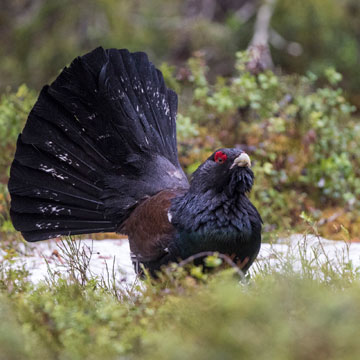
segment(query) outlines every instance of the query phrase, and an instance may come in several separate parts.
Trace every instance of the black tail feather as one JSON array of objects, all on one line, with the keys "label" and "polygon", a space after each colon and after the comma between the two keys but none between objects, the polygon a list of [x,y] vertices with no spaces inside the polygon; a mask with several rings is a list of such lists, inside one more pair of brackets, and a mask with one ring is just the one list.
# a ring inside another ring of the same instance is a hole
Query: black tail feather
[{"label": "black tail feather", "polygon": [[93,202],[99,204],[104,204],[100,199],[99,201],[97,194],[89,194],[80,189],[75,188],[73,185],[67,182],[63,174],[54,176],[55,172],[51,174],[39,170],[35,170],[28,167],[24,167],[16,161],[13,164],[11,171],[11,178],[9,182],[9,190],[16,195],[18,187],[25,189],[27,187],[37,187],[57,192],[57,199],[61,200],[62,195],[75,198],[74,205],[81,199],[86,202]]},{"label": "black tail feather", "polygon": [[45,153],[40,151],[32,145],[22,144],[22,146],[18,146],[18,150],[16,154],[16,160],[21,166],[33,169],[38,170],[42,173],[46,173],[57,179],[63,180],[63,182],[80,189],[85,193],[89,194],[98,198],[102,192],[102,188],[96,185],[96,180],[98,180],[98,173],[91,171],[85,174],[76,171],[68,164],[69,160],[76,168],[83,169],[85,164],[81,164],[71,160],[70,154],[66,155],[67,162],[61,161],[56,162],[54,158]]},{"label": "black tail feather", "polygon": [[[33,144],[43,148],[47,151],[51,151],[54,144],[60,146],[55,156],[59,156],[64,152],[69,152],[80,159],[84,160],[84,164],[88,159],[92,162],[86,165],[93,167],[98,164],[98,168],[102,168],[106,165],[111,165],[106,156],[99,151],[96,143],[87,133],[87,128],[83,127],[77,119],[58,104],[49,94],[49,88],[45,87],[42,91],[38,100],[30,114],[31,120],[27,122],[22,134],[24,143]],[[52,112],[49,114],[50,108]],[[101,136],[101,133],[96,136]]]},{"label": "black tail feather", "polygon": [[110,221],[102,220],[93,221],[75,219],[67,217],[60,218],[50,218],[28,214],[23,214],[20,216],[17,214],[12,213],[12,219],[15,227],[19,225],[23,227],[23,231],[50,230],[54,233],[62,233],[67,234],[70,230],[72,234],[75,230],[92,229],[106,229],[114,226]]},{"label": "black tail feather", "polygon": [[126,50],[104,50],[100,48],[74,60],[69,68],[65,68],[51,86],[45,86],[41,92],[38,100],[31,112],[23,132],[18,139],[16,155],[11,170],[9,188],[12,199],[11,215],[15,228],[21,231],[27,241],[36,241],[59,235],[70,235],[117,230],[139,201],[166,188],[187,187],[188,183],[178,161],[176,143],[176,123],[177,95],[166,88],[162,75],[149,61],[145,53],[130,53]]},{"label": "black tail feather", "polygon": [[50,216],[55,218],[67,216],[71,216],[77,219],[97,220],[102,217],[103,213],[103,208],[100,206],[98,210],[86,209],[59,202],[48,200],[39,199],[27,197],[22,197],[15,195],[13,195],[12,211],[17,213],[34,214],[44,215],[45,217]]},{"label": "black tail feather", "polygon": [[15,228],[21,227],[24,238],[28,241],[38,241],[56,237],[63,235],[67,236],[103,232],[117,231],[115,225],[109,221],[80,220],[67,217],[51,218],[47,216],[42,216],[27,214],[21,214],[11,211],[11,217]]},{"label": "black tail feather", "polygon": [[91,228],[84,226],[84,228],[80,230],[81,229],[75,230],[61,230],[57,229],[28,231],[22,231],[22,234],[25,240],[29,242],[33,242],[55,238],[62,236],[66,236],[79,235],[95,233],[110,232],[114,232],[116,228],[103,227]]}]

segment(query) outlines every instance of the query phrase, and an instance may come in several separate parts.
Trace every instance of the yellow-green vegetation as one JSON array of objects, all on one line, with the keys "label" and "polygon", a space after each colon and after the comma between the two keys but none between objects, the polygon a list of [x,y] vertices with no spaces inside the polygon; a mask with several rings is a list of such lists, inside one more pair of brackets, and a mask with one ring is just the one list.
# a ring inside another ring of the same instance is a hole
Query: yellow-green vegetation
[{"label": "yellow-green vegetation", "polygon": [[25,85],[21,85],[15,93],[7,93],[1,96],[0,103],[0,177],[0,182],[5,183],[9,175],[10,165],[14,156],[17,137],[22,130],[27,116],[35,102],[35,93],[27,88]]},{"label": "yellow-green vegetation", "polygon": [[[86,275],[86,261],[77,255],[75,248],[68,246],[67,256],[60,252],[71,271],[67,277],[52,273],[48,274],[47,280],[35,286],[27,278],[28,272],[0,264],[0,359],[145,359],[301,359],[357,359],[360,349],[356,330],[360,319],[360,269],[354,268],[346,253],[335,267],[321,248],[313,253],[311,258],[303,257],[296,265],[290,253],[283,255],[277,266],[271,265],[271,259],[254,265],[252,279],[241,280],[233,269],[220,270],[212,274],[203,274],[200,268],[188,265],[186,269],[174,266],[165,269],[158,280],[146,280],[141,284],[130,287],[120,283],[110,274],[106,280]],[[213,256],[208,262],[216,268],[222,261]],[[298,247],[301,254],[309,250],[305,242]],[[315,260],[321,256],[325,256],[321,263]]]},{"label": "yellow-green vegetation", "polygon": [[11,93],[9,92],[2,95],[0,99],[0,231],[3,237],[10,239],[16,236],[9,215],[9,204],[10,200],[7,188],[7,183],[9,176],[10,166],[14,156],[15,152],[17,138],[23,127],[30,111],[35,102],[35,92],[31,91],[25,85],[21,85],[15,93]]}]

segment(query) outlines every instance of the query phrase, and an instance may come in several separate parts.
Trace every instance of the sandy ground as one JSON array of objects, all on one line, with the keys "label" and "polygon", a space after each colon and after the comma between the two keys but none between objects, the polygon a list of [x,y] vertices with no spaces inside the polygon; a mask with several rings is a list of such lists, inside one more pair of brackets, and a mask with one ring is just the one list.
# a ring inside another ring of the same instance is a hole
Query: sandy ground
[{"label": "sandy ground", "polygon": [[[253,267],[260,266],[266,263],[271,266],[280,266],[284,258],[291,259],[295,268],[301,268],[301,257],[318,263],[330,261],[336,266],[342,262],[347,262],[351,261],[354,267],[360,266],[360,243],[347,244],[341,241],[334,241],[308,236],[305,241],[303,235],[294,235],[286,239],[281,239],[275,244],[263,243],[258,259],[258,264]],[[117,275],[117,279],[132,284],[136,278],[130,259],[129,245],[127,239],[108,239],[99,241],[94,240],[77,240],[73,243],[80,253],[84,253],[84,259],[89,259],[89,270],[94,276],[105,277],[114,269]],[[21,244],[16,256],[11,258],[10,253],[0,249],[0,260],[4,267],[23,267],[29,271],[31,280],[36,283],[49,277],[49,270],[56,273],[68,273],[67,257],[63,242],[53,240],[42,242],[27,245]]]}]

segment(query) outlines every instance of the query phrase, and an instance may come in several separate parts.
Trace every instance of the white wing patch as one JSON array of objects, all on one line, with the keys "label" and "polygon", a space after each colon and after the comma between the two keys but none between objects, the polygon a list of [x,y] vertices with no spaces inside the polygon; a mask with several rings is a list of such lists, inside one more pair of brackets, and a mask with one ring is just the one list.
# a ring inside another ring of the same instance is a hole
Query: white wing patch
[{"label": "white wing patch", "polygon": [[170,212],[170,210],[168,210],[167,215],[169,221],[171,224],[172,216]]}]

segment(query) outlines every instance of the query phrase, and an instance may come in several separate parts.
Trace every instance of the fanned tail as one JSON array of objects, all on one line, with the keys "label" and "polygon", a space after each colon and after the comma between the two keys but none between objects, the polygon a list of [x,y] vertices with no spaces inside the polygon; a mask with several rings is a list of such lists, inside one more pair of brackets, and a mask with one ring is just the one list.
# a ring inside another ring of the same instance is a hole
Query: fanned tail
[{"label": "fanned tail", "polygon": [[11,196],[11,215],[14,226],[29,241],[36,241],[63,235],[73,235],[118,230],[122,223],[140,201],[166,188],[188,187],[188,183],[178,161],[176,142],[176,125],[177,95],[166,87],[162,75],[149,61],[145,53],[130,53],[126,50],[105,50],[98,48],[92,52],[73,61],[69,68],[65,68],[51,86],[45,86],[30,114],[24,129],[17,142],[17,149],[10,173],[9,188]]}]

